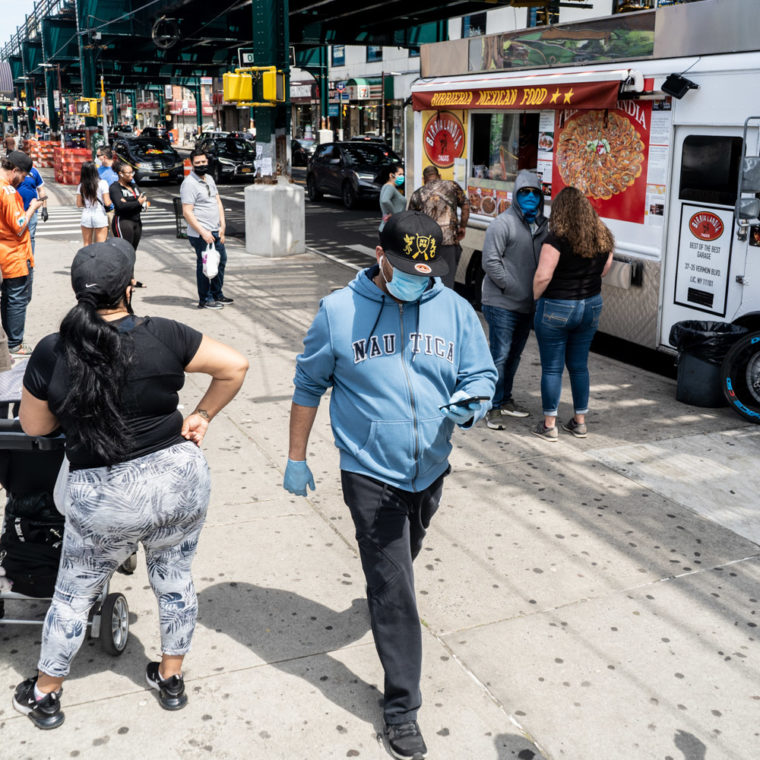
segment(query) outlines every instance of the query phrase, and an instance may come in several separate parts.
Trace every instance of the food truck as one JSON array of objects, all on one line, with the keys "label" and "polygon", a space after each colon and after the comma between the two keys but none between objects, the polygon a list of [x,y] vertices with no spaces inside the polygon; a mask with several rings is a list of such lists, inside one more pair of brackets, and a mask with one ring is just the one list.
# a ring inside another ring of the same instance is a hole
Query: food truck
[{"label": "food truck", "polygon": [[[760,23],[755,0],[704,0],[694,3],[567,24],[426,45],[422,49],[422,77],[414,84],[407,114],[406,168],[408,188],[419,186],[424,166],[435,165],[443,178],[458,181],[470,199],[470,216],[456,279],[466,296],[477,304],[482,279],[481,254],[488,223],[509,206],[516,172],[530,168],[540,175],[548,215],[553,197],[566,185],[581,188],[616,237],[614,264],[603,286],[604,307],[599,330],[646,347],[672,351],[668,341],[672,324],[684,320],[705,320],[739,324],[760,332],[760,99]],[[722,368],[737,396],[737,411],[760,422],[760,333],[733,356],[734,370]]]}]

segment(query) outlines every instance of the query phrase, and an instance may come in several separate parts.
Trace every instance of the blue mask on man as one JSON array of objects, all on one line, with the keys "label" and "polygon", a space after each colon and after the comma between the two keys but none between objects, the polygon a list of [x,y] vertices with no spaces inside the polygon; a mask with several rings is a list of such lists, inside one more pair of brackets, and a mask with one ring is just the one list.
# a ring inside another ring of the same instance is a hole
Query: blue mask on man
[{"label": "blue mask on man", "polygon": [[533,222],[536,218],[541,200],[541,194],[539,190],[532,188],[523,188],[517,192],[515,200],[527,222]]},{"label": "blue mask on man", "polygon": [[407,302],[413,302],[419,300],[429,284],[429,277],[425,277],[414,275],[410,275],[393,268],[393,273],[392,278],[389,282],[385,277],[383,270],[382,261],[379,266],[381,274],[386,283],[386,287],[391,295],[400,301]]}]

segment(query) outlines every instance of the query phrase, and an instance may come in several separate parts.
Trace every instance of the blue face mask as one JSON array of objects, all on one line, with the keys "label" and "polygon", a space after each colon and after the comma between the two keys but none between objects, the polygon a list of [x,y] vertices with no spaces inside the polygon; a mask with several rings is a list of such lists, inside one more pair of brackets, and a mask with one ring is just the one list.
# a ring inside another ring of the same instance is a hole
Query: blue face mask
[{"label": "blue face mask", "polygon": [[404,181],[405,179],[403,175],[401,175],[396,177],[394,181],[396,186],[400,187],[404,185]]},{"label": "blue face mask", "polygon": [[409,302],[418,301],[428,286],[430,278],[413,275],[409,275],[394,268],[391,282],[386,279],[383,270],[383,263],[381,260],[380,267],[380,271],[389,293],[400,301]]},{"label": "blue face mask", "polygon": [[541,200],[541,196],[539,191],[531,189],[517,191],[516,202],[518,205],[527,221],[531,222],[535,219]]}]

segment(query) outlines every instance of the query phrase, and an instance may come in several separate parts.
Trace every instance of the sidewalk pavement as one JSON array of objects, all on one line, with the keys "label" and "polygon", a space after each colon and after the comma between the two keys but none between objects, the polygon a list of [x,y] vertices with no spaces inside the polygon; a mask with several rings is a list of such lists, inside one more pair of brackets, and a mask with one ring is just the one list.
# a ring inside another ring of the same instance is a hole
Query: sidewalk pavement
[{"label": "sidewalk pavement", "polygon": [[[757,513],[759,430],[725,409],[698,409],[675,402],[675,382],[597,355],[591,357],[592,407],[587,440],[564,435],[552,445],[529,434],[540,410],[538,353],[531,337],[516,380],[517,397],[534,416],[510,422],[506,431],[457,431],[442,503],[416,567],[424,644],[422,729],[433,760],[588,760],[752,760],[757,757],[760,672],[757,643],[760,523]],[[218,312],[195,309],[194,256],[187,241],[147,236],[138,252],[137,275],[148,287],[135,293],[135,311],[178,319],[242,350],[252,365],[239,397],[213,422],[204,446],[213,475],[212,502],[194,568],[200,604],[200,619],[185,673],[191,702],[181,713],[164,713],[142,679],[146,661],[159,655],[156,607],[141,555],[134,576],[115,575],[111,588],[127,595],[132,629],[125,654],[113,659],[94,640],[84,644],[64,689],[65,725],[53,732],[41,732],[10,706],[12,687],[35,670],[40,628],[1,626],[0,673],[6,696],[0,703],[0,755],[4,758],[179,758],[268,758],[279,760],[389,757],[380,737],[382,672],[372,642],[351,521],[340,494],[337,458],[325,403],[321,404],[308,455],[318,488],[304,500],[281,488],[295,356],[321,296],[351,280],[353,271],[313,254],[270,260],[248,255],[240,244],[230,243],[225,291],[236,303]],[[72,302],[68,268],[79,241],[60,244],[48,238],[37,241],[35,291],[28,315],[27,340],[34,342],[55,329]],[[205,379],[190,375],[181,402],[191,410],[204,389]],[[14,617],[44,611],[43,603],[7,603]],[[559,419],[572,414],[566,387]]]}]

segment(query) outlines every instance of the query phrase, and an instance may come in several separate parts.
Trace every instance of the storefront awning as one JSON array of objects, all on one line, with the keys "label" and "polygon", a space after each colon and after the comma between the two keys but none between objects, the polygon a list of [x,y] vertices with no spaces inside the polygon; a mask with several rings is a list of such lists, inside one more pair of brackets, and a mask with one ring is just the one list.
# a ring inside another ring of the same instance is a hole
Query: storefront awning
[{"label": "storefront awning", "polygon": [[543,71],[538,74],[491,74],[436,78],[414,84],[412,88],[412,103],[414,110],[433,109],[522,110],[593,109],[613,108],[618,98],[620,87],[632,74],[627,68],[604,71]]},{"label": "storefront awning", "polygon": [[[383,76],[377,77],[357,78],[349,79],[346,83],[350,100],[379,99],[382,97],[383,84]],[[385,78],[385,99],[394,99],[394,80],[393,75],[386,74]]]}]

